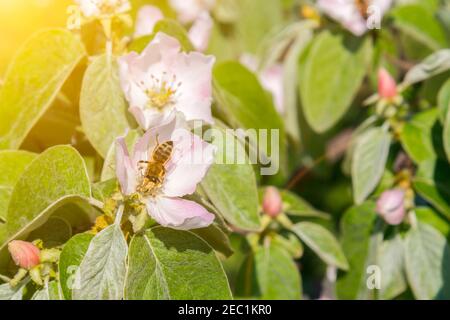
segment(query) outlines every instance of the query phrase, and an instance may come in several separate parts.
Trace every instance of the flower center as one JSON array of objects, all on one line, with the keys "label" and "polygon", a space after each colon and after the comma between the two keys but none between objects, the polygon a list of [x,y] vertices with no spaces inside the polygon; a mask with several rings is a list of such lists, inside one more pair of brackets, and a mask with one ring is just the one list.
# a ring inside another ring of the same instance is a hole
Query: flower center
[{"label": "flower center", "polygon": [[148,107],[157,109],[161,110],[169,106],[172,106],[176,101],[177,92],[180,86],[181,86],[181,82],[177,82],[176,76],[174,75],[169,79],[165,71],[161,78],[157,78],[151,75],[151,83],[150,87],[146,88],[145,91],[146,94],[149,99],[148,103]]}]

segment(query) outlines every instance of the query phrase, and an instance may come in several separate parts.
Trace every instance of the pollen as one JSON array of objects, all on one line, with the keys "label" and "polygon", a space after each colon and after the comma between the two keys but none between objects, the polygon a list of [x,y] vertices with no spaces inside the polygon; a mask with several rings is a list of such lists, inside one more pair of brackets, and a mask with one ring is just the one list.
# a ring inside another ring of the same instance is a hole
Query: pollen
[{"label": "pollen", "polygon": [[[174,74],[170,79],[167,75],[167,73],[163,73],[163,75],[161,78],[157,78],[151,74],[151,79],[150,86],[144,90],[146,94],[149,99],[148,103],[148,107],[157,109],[161,110],[165,108],[173,105],[176,101],[178,89],[180,88],[182,82],[178,82],[176,77]],[[141,86],[145,86],[145,82],[141,82]]]}]

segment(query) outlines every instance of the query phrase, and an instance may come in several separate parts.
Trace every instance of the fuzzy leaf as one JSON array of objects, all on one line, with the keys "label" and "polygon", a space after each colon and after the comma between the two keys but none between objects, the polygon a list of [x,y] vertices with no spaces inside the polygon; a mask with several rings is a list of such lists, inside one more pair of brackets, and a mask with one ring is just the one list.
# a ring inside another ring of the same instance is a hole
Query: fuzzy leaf
[{"label": "fuzzy leaf", "polygon": [[4,84],[0,92],[0,149],[14,149],[19,147],[29,132],[39,119],[50,106],[62,86],[79,62],[85,55],[85,49],[76,35],[66,30],[57,29],[40,32],[32,37],[21,49],[15,57],[6,76]]},{"label": "fuzzy leaf", "polygon": [[292,227],[292,231],[307,245],[328,265],[335,266],[343,270],[348,270],[348,262],[336,238],[325,228],[317,224],[309,222],[301,222],[296,224]]},{"label": "fuzzy leaf", "polygon": [[34,160],[30,164],[19,179],[12,193],[6,218],[7,222],[6,226],[8,237],[11,239],[24,236],[44,223],[49,218],[50,214],[67,202],[75,201],[79,201],[90,197],[91,192],[89,179],[83,159],[75,149],[69,146],[57,146],[48,149]]},{"label": "fuzzy leaf", "polygon": [[79,286],[73,289],[72,294],[73,300],[119,300],[123,298],[123,290],[125,281],[128,246],[119,224],[115,224],[108,227],[96,235],[91,241],[88,249],[82,261],[78,270]]},{"label": "fuzzy leaf", "polygon": [[128,127],[127,114],[127,105],[120,85],[118,73],[118,65],[115,57],[109,57],[105,54],[95,58],[88,68],[84,76],[80,99],[80,116],[83,129],[87,137],[96,150],[105,158],[111,145],[118,136],[123,135]]},{"label": "fuzzy leaf", "polygon": [[94,235],[88,234],[78,234],[68,241],[64,246],[60,256],[59,265],[59,281],[61,285],[62,293],[67,300],[72,300],[72,289],[76,287],[77,283],[76,273],[89,247],[89,245]]},{"label": "fuzzy leaf", "polygon": [[300,60],[299,71],[299,87],[301,100],[305,117],[310,126],[318,133],[324,132],[331,128],[343,117],[350,106],[361,84],[371,57],[371,41],[345,37],[341,35],[335,35],[325,30],[317,36],[310,47]]},{"label": "fuzzy leaf", "polygon": [[248,256],[241,268],[238,278],[236,291],[238,296],[243,297],[259,298],[269,300],[297,300],[301,299],[302,290],[300,274],[289,252],[276,243],[270,242],[256,248],[256,251]]},{"label": "fuzzy leaf", "polygon": [[378,184],[383,174],[388,156],[391,140],[390,134],[381,128],[373,128],[364,133],[358,140],[354,152],[352,162],[352,177],[354,197],[356,204],[361,204],[374,190]]},{"label": "fuzzy leaf", "polygon": [[417,228],[412,228],[407,234],[405,240],[405,256],[406,272],[409,284],[416,298],[424,300],[429,299],[450,299],[450,269],[448,263],[450,255],[450,249],[446,240],[439,232],[429,225],[419,223]]},{"label": "fuzzy leaf", "polygon": [[216,160],[216,164],[212,165],[203,181],[201,185],[208,197],[214,205],[224,217],[228,221],[233,225],[244,230],[255,231],[260,229],[260,218],[258,210],[259,205],[255,174],[251,165],[247,164],[226,164],[226,160],[225,156],[235,154],[237,147],[238,153],[245,155],[245,150],[241,144],[231,133],[216,129],[212,143],[217,147]]},{"label": "fuzzy leaf", "polygon": [[205,299],[209,300],[218,299],[231,299],[231,293],[224,270],[211,247],[199,237],[188,231],[180,231],[159,227],[154,227],[141,236],[135,236],[130,244],[129,265],[125,294],[126,299],[141,300],[166,300],[170,299],[181,300]]}]

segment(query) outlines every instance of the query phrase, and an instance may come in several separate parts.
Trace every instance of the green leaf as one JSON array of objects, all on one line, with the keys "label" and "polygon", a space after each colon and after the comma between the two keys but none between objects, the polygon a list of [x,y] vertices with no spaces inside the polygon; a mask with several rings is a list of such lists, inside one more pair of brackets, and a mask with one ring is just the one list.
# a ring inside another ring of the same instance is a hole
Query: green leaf
[{"label": "green leaf", "polygon": [[450,49],[444,49],[437,51],[430,55],[426,59],[409,70],[405,76],[404,80],[401,85],[401,87],[406,87],[411,85],[428,79],[436,75],[444,72],[450,69]]},{"label": "green leaf", "polygon": [[348,270],[348,263],[339,243],[332,233],[320,225],[309,222],[301,222],[294,225],[291,230],[307,245],[326,263],[331,266],[335,266],[343,270]]},{"label": "green leaf", "polygon": [[[10,198],[13,188],[25,169],[36,156],[33,152],[22,151],[5,150],[0,152],[0,173],[1,171],[0,180],[0,221],[6,222],[6,216]],[[2,233],[0,230],[0,245],[2,242]]]},{"label": "green leaf", "polygon": [[129,265],[125,290],[125,298],[131,300],[163,300],[172,299],[176,300],[215,299],[231,299],[231,293],[224,270],[211,247],[199,237],[188,231],[180,231],[159,227],[154,227],[141,236],[135,236],[131,242],[129,256]]},{"label": "green leaf", "polygon": [[222,230],[219,226],[215,224],[211,224],[209,227],[197,229],[191,231],[200,237],[204,240],[215,250],[221,253],[227,257],[231,256],[234,253],[229,239],[227,235]]},{"label": "green leaf", "polygon": [[393,299],[406,290],[407,286],[404,270],[404,249],[403,242],[400,236],[397,235],[391,239],[383,241],[378,248],[377,257],[377,262],[381,272],[381,285],[379,293],[379,298],[385,300]]},{"label": "green leaf", "polygon": [[235,29],[236,27],[236,34],[243,51],[256,53],[262,41],[271,30],[280,26],[283,22],[283,12],[281,2],[278,0],[266,0],[262,6],[260,0],[240,0],[238,3],[238,14],[236,18]]},{"label": "green leaf", "polygon": [[229,132],[216,128],[212,133],[212,143],[217,147],[216,162],[209,170],[201,185],[210,200],[229,223],[244,230],[255,231],[259,230],[260,226],[260,218],[258,210],[259,204],[256,179],[252,166],[246,162],[248,164],[226,164],[226,157],[237,153],[245,155],[245,150],[239,141]]},{"label": "green leaf", "polygon": [[414,162],[419,163],[426,160],[431,160],[437,158],[436,146],[438,145],[441,138],[441,133],[438,120],[438,108],[434,108],[429,110],[418,113],[409,121],[403,126],[400,137],[402,144],[408,154]]},{"label": "green leaf", "polygon": [[436,17],[435,17],[434,12],[422,5],[418,4],[411,4],[396,7],[392,12],[392,17],[393,15],[395,25],[403,32],[425,45],[432,50],[437,50],[447,46],[446,35],[444,30]]},{"label": "green leaf", "polygon": [[308,203],[303,199],[294,193],[287,190],[281,190],[280,193],[282,198],[283,204],[283,210],[288,214],[293,216],[304,217],[316,217],[320,218],[329,219],[329,215],[325,213],[319,211],[314,208]]},{"label": "green leaf", "polygon": [[61,286],[62,292],[66,300],[72,300],[72,290],[77,283],[76,280],[76,273],[89,247],[90,242],[94,236],[90,234],[78,234],[68,241],[64,246],[60,256],[58,271],[59,269],[59,281]]},{"label": "green leaf", "polygon": [[382,128],[372,128],[363,134],[357,141],[354,152],[352,162],[352,181],[353,185],[354,199],[357,204],[361,204],[374,190],[379,182],[383,174],[388,156],[391,140],[390,134]]},{"label": "green leaf", "polygon": [[71,201],[79,201],[90,197],[91,192],[89,179],[83,159],[75,149],[69,146],[57,146],[48,149],[31,162],[19,179],[12,193],[6,218],[7,222],[6,227],[9,238],[14,239],[18,237],[22,237],[31,231],[43,224],[53,212],[64,204]]},{"label": "green leaf", "polygon": [[43,288],[35,292],[31,299],[32,300],[63,300],[62,294],[61,294],[58,282],[54,281],[50,281],[50,282],[45,284]]},{"label": "green leaf", "polygon": [[92,185],[92,189],[93,197],[98,200],[102,202],[103,202],[108,199],[114,194],[119,191],[119,187],[118,180],[114,178],[108,180],[99,182]]},{"label": "green leaf", "polygon": [[317,36],[309,49],[300,59],[299,70],[299,87],[301,100],[305,117],[310,126],[318,133],[323,133],[332,127],[343,117],[350,106],[361,84],[372,55],[371,41],[347,37],[340,34],[333,34],[325,30]]},{"label": "green leaf", "polygon": [[39,119],[49,107],[64,83],[85,54],[84,47],[76,35],[66,30],[58,29],[40,32],[32,37],[21,49],[15,57],[9,69],[0,92],[0,149],[14,149],[19,147],[29,132]]},{"label": "green leaf", "polygon": [[444,237],[448,238],[450,234],[450,224],[448,220],[447,220],[441,215],[430,207],[419,207],[414,209],[415,214],[418,220],[422,223],[427,224],[431,226],[437,230],[441,232]]},{"label": "green leaf", "polygon": [[405,256],[406,272],[409,284],[416,298],[421,300],[430,299],[450,299],[450,270],[448,264],[450,253],[450,249],[446,240],[439,232],[432,227],[426,224],[418,223],[417,227],[410,230],[407,234],[405,240]]},{"label": "green leaf", "polygon": [[82,261],[78,270],[79,282],[79,286],[73,288],[72,294],[73,300],[119,300],[123,298],[123,290],[125,283],[125,278],[127,267],[127,262],[128,246],[119,224],[117,223],[108,227],[96,235],[91,241],[88,249]]},{"label": "green leaf", "polygon": [[299,126],[298,93],[298,61],[300,57],[313,38],[313,33],[312,28],[314,25],[312,21],[302,21],[292,27],[296,34],[296,36],[286,56],[283,68],[284,103],[285,111],[283,116],[286,129],[286,132],[297,142],[301,140],[301,135]]},{"label": "green leaf", "polygon": [[[450,108],[449,108],[446,115],[445,120],[443,133],[443,137],[444,147],[448,160],[450,161]],[[450,104],[450,99],[449,102]]]},{"label": "green leaf", "polygon": [[243,297],[259,298],[267,300],[296,300],[301,299],[302,290],[300,274],[289,252],[279,245],[269,241],[262,246],[257,247],[255,252],[250,254],[242,266],[238,278],[236,291],[238,296]]},{"label": "green leaf", "polygon": [[162,32],[177,39],[180,43],[183,51],[189,52],[194,50],[193,46],[185,29],[178,21],[170,19],[164,19],[157,22],[155,26],[151,35],[147,36],[140,37],[134,40],[130,45],[129,50],[141,53],[154,38],[158,32]]},{"label": "green leaf", "polygon": [[349,262],[349,271],[345,273],[340,273],[337,281],[336,288],[337,294],[340,299],[366,299],[370,296],[366,284],[366,270],[367,266],[374,263],[375,251],[373,247],[373,231],[376,218],[375,208],[375,204],[371,202],[367,202],[361,205],[353,207],[345,213],[341,221],[341,228],[342,238],[341,242],[343,250]]},{"label": "green leaf", "polygon": [[15,287],[11,287],[9,283],[5,283],[1,285],[0,286],[0,301],[5,300],[22,300],[23,298],[24,290],[29,281],[29,278],[27,278],[24,280],[16,286]]},{"label": "green leaf", "polygon": [[448,112],[450,108],[450,79],[448,79],[442,86],[439,91],[437,99],[438,106],[440,115],[440,119],[442,123],[448,127],[448,122],[446,125],[446,119]]},{"label": "green leaf", "polygon": [[[239,63],[230,61],[216,64],[213,71],[214,94],[220,109],[219,111],[228,124],[235,128],[241,128],[246,130],[249,135],[255,132],[258,136],[258,130],[263,129],[268,130],[267,135],[267,149],[258,151],[271,160],[272,168],[284,170],[284,163],[286,148],[286,137],[283,122],[280,116],[274,107],[272,97],[263,89],[256,76],[246,68]],[[277,132],[271,130],[278,130],[278,137],[275,133]],[[264,141],[257,141],[261,145]],[[270,172],[269,174],[275,174],[278,172]],[[254,144],[256,141],[249,141]]]},{"label": "green leaf", "polygon": [[6,187],[13,188],[18,180],[25,169],[36,156],[36,154],[30,152],[18,150],[4,150],[0,152],[0,169],[1,173],[0,178],[0,187]]},{"label": "green leaf", "polygon": [[419,168],[413,181],[415,190],[426,200],[448,218],[450,218],[450,168],[447,162],[441,161],[432,161],[426,161],[419,164]]},{"label": "green leaf", "polygon": [[127,106],[120,84],[118,73],[118,64],[116,58],[106,55],[102,55],[95,58],[89,66],[85,73],[81,90],[80,103],[80,116],[82,125],[84,132],[91,143],[101,156],[106,157],[110,147],[117,137],[124,134],[129,125],[127,119]]}]

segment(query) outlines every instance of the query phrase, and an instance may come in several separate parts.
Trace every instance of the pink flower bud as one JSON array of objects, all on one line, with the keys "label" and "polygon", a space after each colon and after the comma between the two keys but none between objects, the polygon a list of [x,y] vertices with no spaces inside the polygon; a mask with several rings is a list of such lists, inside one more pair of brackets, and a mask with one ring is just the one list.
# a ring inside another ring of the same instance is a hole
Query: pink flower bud
[{"label": "pink flower bud", "polygon": [[33,244],[29,242],[17,240],[13,240],[8,245],[8,249],[16,265],[22,268],[26,269],[30,269],[39,264],[40,262],[40,250]]},{"label": "pink flower bud", "polygon": [[265,191],[265,192],[262,205],[264,213],[273,218],[274,218],[279,214],[281,213],[282,209],[282,201],[281,196],[278,190],[274,187],[267,187]]},{"label": "pink flower bud", "polygon": [[381,98],[386,99],[392,99],[397,96],[397,86],[395,81],[389,73],[383,68],[380,68],[378,74],[378,93]]},{"label": "pink flower bud", "polygon": [[405,216],[405,209],[404,205],[405,195],[405,191],[401,189],[392,189],[384,192],[379,198],[377,202],[376,211],[388,224],[392,225],[396,225],[400,224],[403,220]]}]

